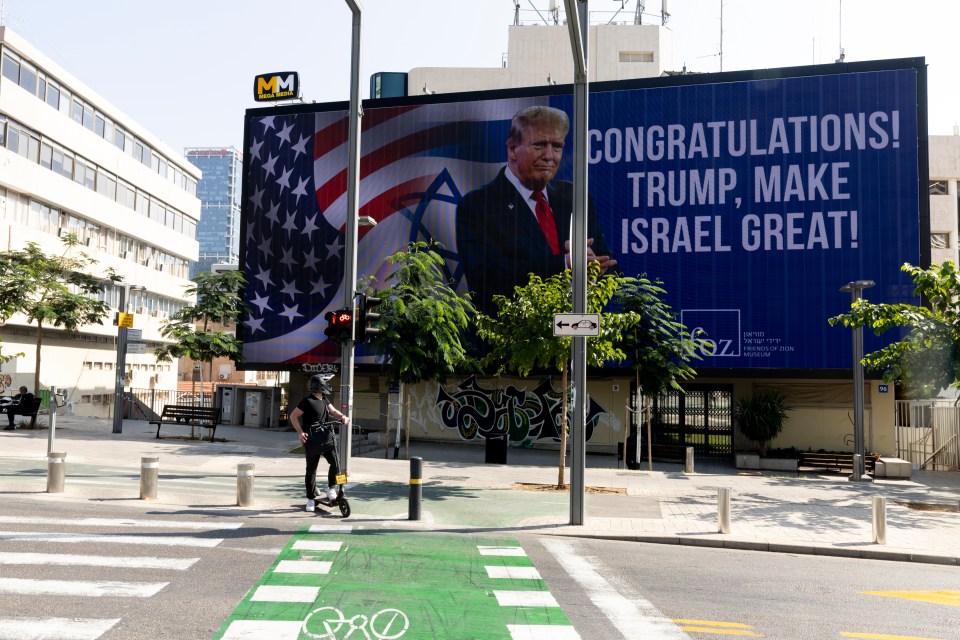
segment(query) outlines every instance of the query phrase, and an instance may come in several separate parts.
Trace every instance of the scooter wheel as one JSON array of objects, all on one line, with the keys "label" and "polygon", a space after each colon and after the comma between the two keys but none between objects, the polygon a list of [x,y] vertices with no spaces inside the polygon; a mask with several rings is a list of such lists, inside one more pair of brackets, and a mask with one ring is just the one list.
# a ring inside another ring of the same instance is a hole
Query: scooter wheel
[{"label": "scooter wheel", "polygon": [[346,518],[350,516],[351,512],[349,504],[345,497],[341,496],[339,503],[339,507],[342,517]]}]

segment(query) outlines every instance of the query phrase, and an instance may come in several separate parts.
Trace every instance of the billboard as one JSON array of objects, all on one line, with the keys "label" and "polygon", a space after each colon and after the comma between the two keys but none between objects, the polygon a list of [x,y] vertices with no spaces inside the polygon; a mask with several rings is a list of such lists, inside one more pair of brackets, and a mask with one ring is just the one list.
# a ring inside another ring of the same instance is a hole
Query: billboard
[{"label": "billboard", "polygon": [[[645,274],[663,281],[668,301],[689,329],[704,329],[717,347],[698,367],[739,371],[777,369],[797,372],[850,369],[850,330],[829,327],[825,319],[849,308],[849,295],[838,292],[843,283],[864,278],[878,282],[866,295],[872,301],[916,303],[910,280],[898,270],[904,262],[923,265],[929,261],[924,60],[911,59],[597,84],[591,86],[588,149],[589,234],[598,255],[608,256],[625,275]],[[362,123],[359,214],[377,219],[377,227],[359,229],[357,274],[386,283],[390,267],[384,259],[416,239],[441,242],[451,277],[461,292],[473,291],[481,309],[495,293],[510,293],[513,281],[525,282],[530,271],[544,276],[565,267],[565,242],[569,239],[571,138],[521,148],[507,143],[514,114],[537,106],[573,114],[569,86],[365,102]],[[347,167],[347,105],[339,103],[246,111],[241,261],[248,282],[244,296],[249,309],[241,328],[247,368],[290,368],[337,361],[340,346],[324,339],[324,313],[342,306]],[[541,231],[536,195],[525,189],[527,170],[515,163],[552,151],[557,162],[544,180],[553,238]],[[882,344],[867,337],[867,351]]]}]

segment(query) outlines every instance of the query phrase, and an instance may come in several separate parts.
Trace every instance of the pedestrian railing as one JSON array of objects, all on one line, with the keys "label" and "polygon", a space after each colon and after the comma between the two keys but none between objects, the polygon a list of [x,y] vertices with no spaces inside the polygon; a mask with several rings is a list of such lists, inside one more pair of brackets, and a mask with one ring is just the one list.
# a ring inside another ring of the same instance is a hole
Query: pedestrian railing
[{"label": "pedestrian railing", "polygon": [[895,414],[895,428],[898,452],[898,457],[909,461],[918,468],[930,470],[960,471],[960,408],[952,400],[915,400],[911,401],[896,401]]}]

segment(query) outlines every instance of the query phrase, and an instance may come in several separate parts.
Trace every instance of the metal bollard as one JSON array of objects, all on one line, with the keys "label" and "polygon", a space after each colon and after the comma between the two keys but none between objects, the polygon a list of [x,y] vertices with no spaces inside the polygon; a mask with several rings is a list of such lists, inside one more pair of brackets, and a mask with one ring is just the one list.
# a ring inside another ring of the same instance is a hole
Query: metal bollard
[{"label": "metal bollard", "polygon": [[255,464],[239,464],[237,467],[237,504],[242,507],[253,505],[254,480],[255,476],[254,468]]},{"label": "metal bollard", "polygon": [[410,464],[409,513],[408,520],[420,520],[421,516],[422,486],[422,457],[410,457]]},{"label": "metal bollard", "polygon": [[878,544],[886,544],[886,499],[883,497],[872,497],[872,504],[873,543]]},{"label": "metal bollard", "polygon": [[730,488],[718,488],[718,532],[724,534],[730,533]]},{"label": "metal bollard", "polygon": [[48,466],[47,493],[60,493],[64,491],[65,461],[66,452],[48,452]]},{"label": "metal bollard", "polygon": [[692,474],[695,473],[694,456],[694,447],[686,447],[685,452],[685,464],[684,473]]},{"label": "metal bollard", "polygon": [[157,499],[159,459],[158,457],[141,457],[140,500]]}]

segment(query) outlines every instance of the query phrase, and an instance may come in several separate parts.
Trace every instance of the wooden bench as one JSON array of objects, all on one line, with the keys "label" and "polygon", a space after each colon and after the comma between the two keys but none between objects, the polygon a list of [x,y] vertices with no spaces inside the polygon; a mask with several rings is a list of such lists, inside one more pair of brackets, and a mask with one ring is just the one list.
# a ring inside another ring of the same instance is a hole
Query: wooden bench
[{"label": "wooden bench", "polygon": [[157,425],[157,433],[156,438],[160,439],[160,426],[167,425],[199,426],[210,430],[210,442],[214,441],[216,427],[221,419],[221,408],[189,405],[169,404],[164,406],[159,420],[153,420],[148,423]]},{"label": "wooden bench", "polygon": [[13,415],[20,415],[31,418],[31,424],[35,421],[41,405],[42,401],[41,397],[35,396],[29,406],[25,406],[21,404],[8,404],[3,407],[3,414],[9,414],[10,410],[13,409]]},{"label": "wooden bench", "polygon": [[[801,452],[798,464],[798,471],[823,471],[837,473],[853,473],[853,453],[819,453]],[[875,461],[873,457],[867,456],[864,460],[864,469],[866,473],[875,473]]]}]

